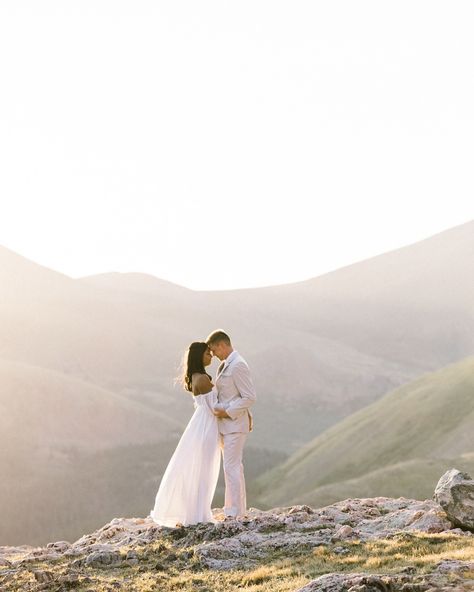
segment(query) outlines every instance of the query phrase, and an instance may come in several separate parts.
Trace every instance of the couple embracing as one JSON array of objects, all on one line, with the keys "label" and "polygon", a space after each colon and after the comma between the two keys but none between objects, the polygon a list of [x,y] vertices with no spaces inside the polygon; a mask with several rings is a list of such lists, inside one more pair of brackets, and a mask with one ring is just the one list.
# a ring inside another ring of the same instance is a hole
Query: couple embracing
[{"label": "couple embracing", "polygon": [[[242,457],[247,434],[253,429],[253,420],[250,408],[257,398],[247,363],[233,347],[229,336],[220,329],[211,333],[205,342],[192,342],[186,354],[183,381],[184,388],[194,396],[194,413],[185,429],[164,473],[150,515],[157,524],[169,527],[184,526],[201,522],[218,522],[212,515],[211,506],[219,474],[221,453],[223,460],[225,487],[224,518],[242,516],[246,511],[246,493]],[[211,377],[206,371],[214,355],[221,361],[214,384]]]}]

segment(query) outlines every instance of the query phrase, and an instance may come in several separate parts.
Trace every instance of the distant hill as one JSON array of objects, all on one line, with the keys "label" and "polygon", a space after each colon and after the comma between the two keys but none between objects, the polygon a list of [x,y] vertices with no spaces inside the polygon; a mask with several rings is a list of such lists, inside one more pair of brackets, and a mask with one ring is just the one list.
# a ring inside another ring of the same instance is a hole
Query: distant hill
[{"label": "distant hill", "polygon": [[[439,475],[453,467],[472,475],[474,471],[474,453],[467,453],[455,458],[431,459],[421,458],[389,465],[354,478],[343,481],[320,486],[304,494],[305,503],[321,507],[342,500],[350,498],[370,498],[375,491],[381,496],[386,496],[390,493],[393,497],[402,497],[406,494],[412,497],[416,494],[419,499],[431,499],[432,495],[431,487],[439,481]],[[295,503],[295,499],[301,500],[298,495],[290,503]],[[253,487],[258,487],[257,483],[253,483]]]},{"label": "distant hill", "polygon": [[[415,243],[335,270],[304,282],[261,289],[208,293],[213,302],[220,301],[222,306],[231,307],[244,315],[247,310],[264,319],[271,319],[279,326],[282,337],[288,328],[301,335],[313,335],[342,343],[366,354],[400,363],[406,368],[433,370],[474,353],[474,221],[470,221]],[[298,351],[306,347],[303,338],[298,345]]]},{"label": "distant hill", "polygon": [[134,272],[111,272],[82,277],[80,281],[94,286],[111,290],[114,292],[133,292],[148,293],[156,298],[166,293],[168,297],[171,293],[184,295],[189,294],[191,290],[173,283],[158,278],[149,274]]},{"label": "distant hill", "polygon": [[255,410],[256,430],[252,437],[258,446],[293,452],[324,429],[412,379],[474,353],[474,220],[409,246],[337,270],[305,282],[258,289],[209,292],[195,292],[145,274],[106,273],[76,280],[35,264],[4,248],[0,248],[0,284],[7,287],[0,296],[0,357],[56,370],[140,401],[184,424],[189,416],[188,400],[174,383],[184,350],[191,341],[204,338],[214,327],[225,327],[251,366],[260,397]]},{"label": "distant hill", "polygon": [[474,465],[474,355],[462,361],[421,377],[385,396],[380,400],[357,412],[321,434],[289,458],[280,466],[264,474],[255,484],[260,503],[270,505],[299,502],[322,505],[334,500],[360,496],[367,497],[383,495],[411,495],[415,492],[422,496],[430,496],[440,472],[452,466],[471,471]]},{"label": "distant hill", "polygon": [[3,441],[2,452],[13,454],[17,446],[23,446],[35,457],[44,453],[60,455],[62,449],[77,447],[91,452],[115,447],[119,445],[142,444],[164,440],[181,432],[181,425],[165,415],[150,409],[142,404],[73,377],[48,369],[30,366],[16,362],[0,360],[0,403],[2,411],[0,415],[0,427]]},{"label": "distant hill", "polygon": [[181,429],[178,423],[138,403],[73,377],[63,375],[55,371],[0,359],[0,431],[2,438],[0,457],[0,505],[2,509],[1,539],[19,542],[25,539],[38,542],[55,533],[69,534],[81,531],[84,522],[93,525],[105,515],[123,508],[124,497],[139,499],[139,493],[145,486],[143,479],[133,482],[144,462],[148,462],[149,477],[157,478],[178,439]]}]

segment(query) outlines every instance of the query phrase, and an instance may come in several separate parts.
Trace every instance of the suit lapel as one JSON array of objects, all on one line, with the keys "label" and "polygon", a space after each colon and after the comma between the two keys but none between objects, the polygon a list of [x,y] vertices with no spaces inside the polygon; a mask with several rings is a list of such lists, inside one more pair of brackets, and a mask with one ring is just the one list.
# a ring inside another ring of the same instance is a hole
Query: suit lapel
[{"label": "suit lapel", "polygon": [[232,355],[231,353],[229,357],[232,356],[232,357],[229,361],[229,358],[225,359],[220,365],[217,371],[216,377],[216,381],[228,366],[232,364],[233,362],[237,357],[237,355]]},{"label": "suit lapel", "polygon": [[220,365],[217,371],[217,379],[225,368],[226,361],[224,360]]}]

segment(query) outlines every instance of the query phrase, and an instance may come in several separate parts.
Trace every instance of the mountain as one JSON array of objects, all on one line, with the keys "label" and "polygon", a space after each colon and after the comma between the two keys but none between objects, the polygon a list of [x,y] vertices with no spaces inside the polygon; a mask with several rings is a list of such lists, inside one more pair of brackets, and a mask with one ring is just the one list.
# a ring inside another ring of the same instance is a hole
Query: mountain
[{"label": "mountain", "polygon": [[[0,457],[0,505],[3,509],[1,539],[18,543],[26,537],[36,543],[56,533],[65,535],[80,531],[85,523],[93,525],[104,516],[129,506],[131,496],[138,501],[144,486],[143,479],[135,485],[133,479],[145,462],[150,478],[157,479],[178,440],[182,427],[177,422],[139,403],[73,377],[51,370],[0,359],[0,431],[2,438]],[[149,497],[158,486],[153,482],[148,491]]]},{"label": "mountain", "polygon": [[60,455],[62,450],[75,446],[90,452],[114,447],[120,445],[141,444],[165,440],[180,433],[182,425],[163,414],[152,410],[142,404],[73,377],[48,369],[30,366],[16,362],[0,360],[0,404],[3,411],[0,416],[0,427],[3,439],[2,452],[11,455],[14,451],[13,447],[24,446],[33,457],[51,453]]},{"label": "mountain", "polygon": [[[24,448],[12,428],[8,433],[17,444],[9,447],[6,463],[15,468],[15,482],[35,483],[21,497],[8,482],[3,486],[3,506],[9,521],[8,532],[18,540],[44,541],[46,536],[71,536],[84,520],[92,527],[112,514],[147,511],[177,440],[193,411],[192,400],[176,381],[184,351],[191,341],[203,339],[213,328],[224,327],[249,363],[259,396],[254,407],[255,429],[249,438],[244,458],[250,491],[253,476],[278,464],[320,433],[400,386],[428,373],[474,353],[473,271],[474,222],[470,222],[411,245],[297,284],[247,290],[198,292],[140,273],[107,273],[75,279],[37,264],[0,246],[0,361],[11,366],[0,375],[0,391],[16,393],[21,387],[32,406],[39,391],[41,406],[31,407],[35,415],[26,413],[24,425],[14,396],[2,396],[2,423],[15,416],[14,426],[23,425]],[[59,444],[52,421],[42,422],[37,418],[55,416],[54,407],[65,409],[64,400],[46,394],[67,391],[71,403],[88,392],[87,405],[78,408],[76,425],[65,410],[64,437],[71,425],[69,453],[57,452],[53,479],[50,464],[31,466],[27,452],[40,440],[50,452]],[[95,409],[107,426],[110,441],[106,444],[94,435],[87,446],[89,420]],[[24,518],[24,507],[32,500],[45,510],[37,516],[34,536],[29,514]],[[126,401],[130,402],[130,429],[112,431],[114,425],[123,425]],[[71,496],[76,509],[73,515],[67,503],[54,498],[54,490]],[[99,493],[89,505],[80,500],[88,497],[88,487]],[[216,500],[222,497],[222,475]]]},{"label": "mountain", "polygon": [[213,301],[220,300],[222,307],[238,309],[243,314],[249,311],[277,323],[283,334],[287,329],[339,342],[370,355],[400,363],[409,368],[433,370],[474,352],[474,220],[418,242],[336,270],[304,282],[262,289],[214,293],[209,294]]},{"label": "mountain", "polygon": [[4,332],[0,338],[0,357],[32,365],[53,369],[139,401],[174,418],[184,426],[189,415],[188,400],[175,384],[184,350],[191,341],[204,338],[214,327],[225,327],[250,364],[260,396],[255,412],[257,431],[252,435],[257,446],[292,452],[331,425],[413,378],[474,353],[474,220],[399,250],[348,266],[306,282],[259,289],[206,292],[195,292],[144,274],[104,274],[75,280],[37,265],[5,249],[0,249],[0,283],[8,287],[0,303],[0,320]]},{"label": "mountain", "polygon": [[[361,475],[362,476],[320,486],[304,494],[304,499],[313,505],[322,506],[340,500],[356,497],[369,498],[376,492],[381,496],[387,496],[402,497],[405,492],[410,492],[410,497],[417,493],[417,499],[425,499],[430,497],[430,487],[437,482],[439,475],[445,472],[451,467],[455,467],[470,474],[474,474],[474,453],[466,453],[454,458],[448,458],[432,459],[420,458],[392,464]],[[253,487],[258,487],[257,483],[253,482]]]},{"label": "mountain", "polygon": [[87,283],[102,288],[108,289],[116,293],[124,292],[141,293],[143,294],[148,293],[154,297],[159,297],[164,293],[178,295],[186,295],[191,291],[186,288],[158,278],[149,274],[134,272],[111,272],[87,276],[80,278],[82,283]]},{"label": "mountain", "polygon": [[394,496],[403,491],[410,496],[415,490],[421,495],[428,495],[433,489],[440,471],[450,466],[472,471],[474,464],[474,355],[466,359],[424,376],[388,394],[378,401],[355,413],[318,436],[285,461],[282,465],[268,472],[256,481],[255,488],[259,493],[259,501],[265,505],[292,503],[296,498],[302,503],[325,504],[328,500],[360,495],[368,496],[389,495]]}]

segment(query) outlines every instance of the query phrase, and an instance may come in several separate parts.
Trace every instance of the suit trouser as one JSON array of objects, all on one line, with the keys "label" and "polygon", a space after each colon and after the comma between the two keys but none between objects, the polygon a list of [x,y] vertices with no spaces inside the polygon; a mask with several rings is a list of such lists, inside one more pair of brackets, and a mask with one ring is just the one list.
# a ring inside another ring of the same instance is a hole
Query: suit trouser
[{"label": "suit trouser", "polygon": [[225,486],[225,491],[224,514],[227,516],[237,516],[245,514],[246,510],[246,493],[244,471],[242,460],[244,446],[248,433],[236,432],[235,433],[219,434],[220,447],[222,452],[223,459]]}]

